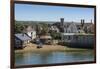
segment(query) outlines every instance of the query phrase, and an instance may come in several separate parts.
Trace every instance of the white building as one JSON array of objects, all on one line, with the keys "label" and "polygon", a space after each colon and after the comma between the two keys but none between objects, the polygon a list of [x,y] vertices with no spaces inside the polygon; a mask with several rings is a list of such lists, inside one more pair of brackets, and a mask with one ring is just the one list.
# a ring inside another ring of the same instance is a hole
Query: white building
[{"label": "white building", "polygon": [[34,28],[31,27],[33,26],[29,26],[25,29],[25,33],[30,37],[31,37],[32,40],[36,38],[36,32]]},{"label": "white building", "polygon": [[52,26],[49,28],[50,31],[57,32],[58,34],[59,30],[56,26]]}]

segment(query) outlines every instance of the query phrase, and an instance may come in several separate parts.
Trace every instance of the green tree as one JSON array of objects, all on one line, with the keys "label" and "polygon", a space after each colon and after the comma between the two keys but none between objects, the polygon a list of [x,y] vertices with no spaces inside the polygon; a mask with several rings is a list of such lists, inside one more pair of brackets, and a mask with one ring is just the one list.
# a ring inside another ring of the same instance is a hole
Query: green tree
[{"label": "green tree", "polygon": [[61,39],[61,34],[60,33],[52,32],[50,33],[53,39]]},{"label": "green tree", "polygon": [[25,26],[23,24],[16,22],[15,23],[15,33],[22,33],[23,30]]},{"label": "green tree", "polygon": [[41,23],[40,26],[42,28],[41,33],[41,35],[47,35],[48,33],[48,24],[44,23]]}]

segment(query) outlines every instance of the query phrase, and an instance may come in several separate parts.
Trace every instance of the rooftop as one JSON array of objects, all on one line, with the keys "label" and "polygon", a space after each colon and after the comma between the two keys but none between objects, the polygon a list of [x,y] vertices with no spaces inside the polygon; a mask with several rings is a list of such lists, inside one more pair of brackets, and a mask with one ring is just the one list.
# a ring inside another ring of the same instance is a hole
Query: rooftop
[{"label": "rooftop", "polygon": [[21,40],[23,41],[27,40],[31,40],[32,39],[25,34],[21,33],[22,34],[15,34],[15,38],[16,37]]}]

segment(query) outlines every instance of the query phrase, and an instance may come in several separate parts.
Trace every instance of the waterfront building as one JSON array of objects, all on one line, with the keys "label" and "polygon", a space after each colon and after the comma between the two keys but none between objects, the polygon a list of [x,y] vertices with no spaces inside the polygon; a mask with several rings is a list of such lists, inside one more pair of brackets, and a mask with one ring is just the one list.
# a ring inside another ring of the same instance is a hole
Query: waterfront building
[{"label": "waterfront building", "polygon": [[[61,33],[61,41],[65,44],[71,47],[74,47],[72,46],[77,47],[86,47],[93,48],[93,44],[94,38],[93,32],[91,35],[89,30],[91,30],[92,26],[93,28],[93,26],[90,22],[89,25],[87,25],[88,23],[87,24],[83,22],[86,22],[83,20],[82,19],[80,24],[76,23],[73,22],[69,24],[64,26],[64,33]],[[93,29],[92,28],[92,30],[93,30]],[[86,31],[87,31],[87,32],[86,33]],[[89,28],[90,28],[90,29],[89,29]]]},{"label": "waterfront building", "polygon": [[35,29],[31,26],[27,26],[24,30],[24,31],[33,41],[36,37],[36,33]]},{"label": "waterfront building", "polygon": [[41,40],[43,44],[51,44],[52,38],[50,35],[41,35],[40,37],[40,41]]},{"label": "waterfront building", "polygon": [[23,48],[27,46],[27,45],[31,40],[32,39],[28,36],[26,35],[28,34],[22,33],[18,34],[15,34],[15,48]]}]

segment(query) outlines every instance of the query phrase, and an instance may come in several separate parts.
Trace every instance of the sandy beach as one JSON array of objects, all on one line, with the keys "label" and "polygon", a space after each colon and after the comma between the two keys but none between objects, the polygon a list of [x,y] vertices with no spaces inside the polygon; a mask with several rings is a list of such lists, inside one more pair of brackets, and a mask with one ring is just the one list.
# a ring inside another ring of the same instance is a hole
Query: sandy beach
[{"label": "sandy beach", "polygon": [[28,46],[23,49],[17,50],[15,50],[15,53],[22,52],[33,51],[37,52],[44,51],[85,51],[90,49],[75,48],[70,48],[66,46],[56,45],[43,45],[43,47],[41,48],[37,48],[37,45],[35,44],[31,44],[31,43],[27,45]]}]

